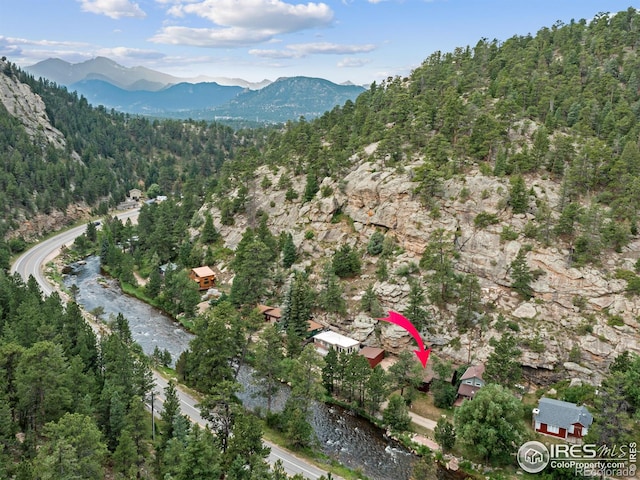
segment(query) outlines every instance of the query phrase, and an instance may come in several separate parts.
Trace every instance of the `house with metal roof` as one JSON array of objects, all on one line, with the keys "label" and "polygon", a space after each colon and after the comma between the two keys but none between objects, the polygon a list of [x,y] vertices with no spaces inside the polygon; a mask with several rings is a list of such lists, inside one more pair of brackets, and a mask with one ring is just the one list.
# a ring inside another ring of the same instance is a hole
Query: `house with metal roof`
[{"label": "house with metal roof", "polygon": [[547,435],[571,441],[579,442],[588,432],[588,429],[593,421],[593,416],[585,406],[579,406],[574,403],[543,397],[539,401],[538,407],[533,410],[534,431]]}]

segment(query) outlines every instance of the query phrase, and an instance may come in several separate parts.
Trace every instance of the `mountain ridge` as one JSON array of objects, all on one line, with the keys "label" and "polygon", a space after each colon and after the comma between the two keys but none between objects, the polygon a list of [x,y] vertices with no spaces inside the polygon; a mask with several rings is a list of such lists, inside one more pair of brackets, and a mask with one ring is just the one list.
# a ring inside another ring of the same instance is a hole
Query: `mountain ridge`
[{"label": "mountain ridge", "polygon": [[61,85],[68,86],[79,81],[100,77],[124,90],[131,89],[138,82],[142,80],[157,84],[157,90],[174,84],[186,82],[191,83],[214,82],[226,86],[239,86],[245,88],[258,89],[272,82],[266,79],[259,82],[252,82],[237,78],[202,76],[181,78],[141,66],[131,67],[125,67],[106,57],[95,57],[95,58],[74,64],[58,58],[50,58],[24,68],[25,71],[30,73],[37,78],[42,77]]},{"label": "mountain ridge", "polygon": [[324,79],[308,77],[282,77],[259,90],[252,90],[239,87],[223,86],[213,82],[191,84],[184,82],[172,85],[157,91],[135,90],[124,90],[103,80],[85,80],[71,84],[69,88],[84,96],[92,105],[100,105],[127,113],[186,119],[213,120],[224,118],[238,120],[252,120],[269,123],[281,123],[302,117],[315,118],[349,100],[353,100],[366,89],[358,86],[339,85]]}]

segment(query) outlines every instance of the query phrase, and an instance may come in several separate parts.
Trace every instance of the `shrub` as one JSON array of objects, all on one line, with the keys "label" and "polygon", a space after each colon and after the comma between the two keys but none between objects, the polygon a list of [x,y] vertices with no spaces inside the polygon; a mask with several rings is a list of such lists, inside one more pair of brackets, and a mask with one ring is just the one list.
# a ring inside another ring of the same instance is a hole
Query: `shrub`
[{"label": "shrub", "polygon": [[287,190],[285,195],[285,199],[288,201],[291,201],[298,198],[298,193],[290,186]]},{"label": "shrub", "polygon": [[368,243],[367,248],[367,252],[371,255],[378,255],[382,252],[385,238],[384,234],[379,231],[375,231],[372,235]]},{"label": "shrub", "polygon": [[518,232],[509,226],[504,226],[500,235],[501,240],[504,241],[509,241],[516,240],[519,236]]},{"label": "shrub", "polygon": [[332,187],[327,185],[323,185],[321,188],[321,194],[323,198],[325,198],[330,197],[333,193],[333,189]]},{"label": "shrub", "polygon": [[490,225],[499,223],[499,219],[497,215],[492,213],[485,212],[481,212],[475,217],[474,222],[475,227],[478,228],[483,229]]},{"label": "shrub", "polygon": [[341,278],[352,277],[360,274],[361,268],[361,263],[359,253],[348,245],[344,244],[341,248],[334,253],[332,263],[335,274]]},{"label": "shrub", "polygon": [[623,326],[624,322],[621,316],[617,315],[613,315],[608,318],[607,323],[610,326]]},{"label": "shrub", "polygon": [[578,344],[574,343],[569,353],[568,358],[569,361],[575,363],[579,363],[581,359],[581,350]]}]

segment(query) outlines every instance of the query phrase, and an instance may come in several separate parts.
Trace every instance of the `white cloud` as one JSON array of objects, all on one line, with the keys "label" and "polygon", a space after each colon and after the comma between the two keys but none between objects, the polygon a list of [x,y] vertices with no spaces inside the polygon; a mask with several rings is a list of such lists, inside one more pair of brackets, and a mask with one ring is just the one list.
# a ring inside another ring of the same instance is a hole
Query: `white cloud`
[{"label": "white cloud", "polygon": [[350,58],[345,58],[338,62],[337,66],[341,68],[351,68],[360,67],[370,63],[370,60],[358,58],[348,57]]},{"label": "white cloud", "polygon": [[205,0],[197,2],[174,2],[168,10],[168,14],[178,17],[183,17],[188,14],[195,15],[210,21],[217,26],[213,28],[196,28],[174,25],[165,27],[150,39],[152,42],[217,48],[249,46],[270,41],[277,35],[326,26],[333,21],[333,11],[325,3],[311,3],[295,5],[288,4],[280,0]]},{"label": "white cloud", "polygon": [[194,28],[175,26],[169,26],[163,28],[160,32],[149,39],[151,42],[178,45],[187,45],[203,47],[207,47],[222,48],[247,46],[268,41],[275,33],[271,31],[266,31],[252,30],[240,28],[222,28],[218,29]]},{"label": "white cloud", "polygon": [[261,57],[278,59],[287,58],[301,58],[317,54],[328,54],[341,55],[348,54],[367,53],[376,49],[376,46],[372,44],[356,45],[344,45],[324,42],[318,43],[292,44],[281,50],[268,50],[254,49],[249,51],[250,54]]},{"label": "white cloud", "polygon": [[191,3],[182,5],[182,11],[202,17],[218,25],[223,26],[274,31],[278,33],[287,33],[330,25],[333,19],[333,13],[329,6],[323,3],[289,4],[280,0],[205,0],[199,3]]},{"label": "white cloud", "polygon": [[13,61],[25,66],[31,65],[48,58],[59,58],[72,63],[78,63],[99,56],[110,58],[124,65],[133,65],[138,63],[142,60],[146,62],[163,60],[167,54],[153,50],[140,49],[127,47],[103,47],[84,42],[78,42],[43,40],[36,40],[14,37],[5,37],[0,35],[0,54],[8,56],[20,56]]},{"label": "white cloud", "polygon": [[290,4],[280,0],[157,0],[161,4],[168,5],[167,14],[175,18],[183,18],[188,15],[193,15],[209,21],[215,26],[211,28],[195,28],[176,25],[166,26],[149,40],[157,43],[182,44],[206,47],[237,47],[253,45],[273,40],[278,35],[331,25],[334,14],[330,7],[323,3]]},{"label": "white cloud", "polygon": [[84,42],[57,41],[49,40],[34,40],[16,37],[8,37],[0,36],[0,41],[7,44],[24,45],[47,47],[81,47],[89,45]]},{"label": "white cloud", "polygon": [[137,3],[130,2],[129,0],[78,0],[81,5],[81,9],[86,12],[104,15],[114,19],[118,19],[127,17],[140,18],[146,17],[146,13],[141,9]]},{"label": "white cloud", "polygon": [[299,54],[294,51],[281,50],[251,49],[248,53],[252,55],[264,58],[276,59],[299,58]]},{"label": "white cloud", "polygon": [[146,60],[153,60],[165,58],[167,56],[163,53],[152,50],[147,50],[124,47],[116,47],[112,48],[100,48],[95,51],[95,56],[102,56],[113,59],[117,61],[137,60],[141,59]]}]

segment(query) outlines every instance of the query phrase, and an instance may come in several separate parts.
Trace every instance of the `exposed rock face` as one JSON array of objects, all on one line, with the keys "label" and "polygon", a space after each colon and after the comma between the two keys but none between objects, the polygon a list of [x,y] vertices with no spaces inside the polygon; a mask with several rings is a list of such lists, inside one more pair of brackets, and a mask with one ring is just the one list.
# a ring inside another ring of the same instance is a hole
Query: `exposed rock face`
[{"label": "exposed rock face", "polygon": [[35,241],[47,233],[58,230],[79,220],[90,218],[90,208],[74,205],[70,205],[65,213],[53,209],[48,215],[39,214],[21,222],[17,228],[8,233],[8,238],[22,238],[28,242]]},{"label": "exposed rock face", "polygon": [[[0,101],[9,113],[20,121],[24,126],[26,132],[34,143],[44,150],[49,144],[58,149],[66,149],[66,140],[63,134],[50,123],[43,100],[40,96],[34,93],[28,85],[20,82],[11,74],[7,75],[0,73]],[[21,237],[29,242],[35,240],[45,233],[57,230],[82,218],[89,218],[89,209],[76,205],[70,205],[65,213],[53,209],[49,214],[39,214],[21,222],[18,227],[9,231],[6,238]],[[0,60],[0,70],[9,71],[8,63]],[[79,156],[76,152],[72,152],[71,157],[77,161],[81,161]]]},{"label": "exposed rock face", "polygon": [[[20,120],[23,124],[27,133],[36,143],[43,144],[49,143],[57,148],[61,149],[65,148],[66,140],[61,132],[52,126],[47,115],[45,105],[40,96],[32,92],[31,88],[26,84],[19,82],[11,76],[0,74],[0,100],[10,114]],[[4,62],[0,61],[0,69],[5,69],[8,65]]]},{"label": "exposed rock face", "polygon": [[[484,361],[493,350],[488,341],[502,334],[496,321],[498,312],[518,332],[523,348],[522,364],[531,370],[566,371],[569,353],[574,347],[579,349],[581,366],[570,362],[571,376],[580,381],[594,383],[612,360],[624,350],[640,353],[637,317],[640,313],[640,298],[625,296],[626,281],[615,279],[612,274],[618,267],[632,270],[640,249],[640,240],[636,239],[622,254],[608,253],[604,266],[576,268],[571,265],[569,247],[559,242],[546,246],[523,235],[524,226],[535,219],[534,201],[530,213],[515,215],[505,206],[509,188],[507,180],[475,172],[445,182],[443,196],[439,199],[440,213],[434,217],[414,193],[416,184],[411,181],[412,166],[400,172],[376,162],[353,158],[354,169],[340,182],[325,178],[315,199],[305,203],[285,200],[285,191],[276,189],[282,170],[274,173],[266,167],[258,169],[249,212],[262,210],[269,215],[269,225],[273,232],[290,231],[306,266],[321,265],[344,242],[365,251],[370,237],[377,229],[394,238],[403,251],[389,265],[389,280],[374,283],[374,289],[385,309],[404,310],[410,288],[405,277],[393,274],[400,265],[418,264],[432,233],[437,229],[448,231],[460,256],[455,265],[458,272],[477,275],[482,289],[482,302],[489,307],[493,321],[488,330],[458,334],[454,321],[456,304],[440,310],[427,304],[434,326],[424,339],[438,339],[433,344],[436,354],[452,358],[455,362]],[[360,313],[358,303],[352,301],[346,323],[333,323],[334,327],[369,344],[376,343],[393,353],[413,346],[413,341],[406,331],[389,324],[381,325]],[[526,258],[530,269],[541,273],[532,284],[534,298],[525,302],[511,289],[510,264],[524,245],[530,245]],[[219,210],[207,205],[228,246],[234,250],[251,218],[239,216],[233,226],[221,226]],[[532,185],[537,198],[553,205],[557,204],[559,186],[548,179],[530,178],[527,184]],[[370,281],[378,259],[365,254],[362,259],[370,279],[352,282],[351,289],[359,289],[360,296]],[[478,229],[474,223],[476,216],[483,212],[496,215],[500,223]],[[292,178],[293,189],[301,193],[304,189],[305,177]],[[625,325],[613,327],[607,324],[612,314],[620,317]],[[257,186],[265,176],[274,186],[265,191]],[[413,276],[421,279],[423,287],[427,286],[428,271]],[[504,239],[504,229],[516,232],[515,239]],[[365,155],[375,152],[374,145],[365,150]],[[322,198],[321,191],[333,193]],[[535,351],[527,346],[537,344]]]}]

